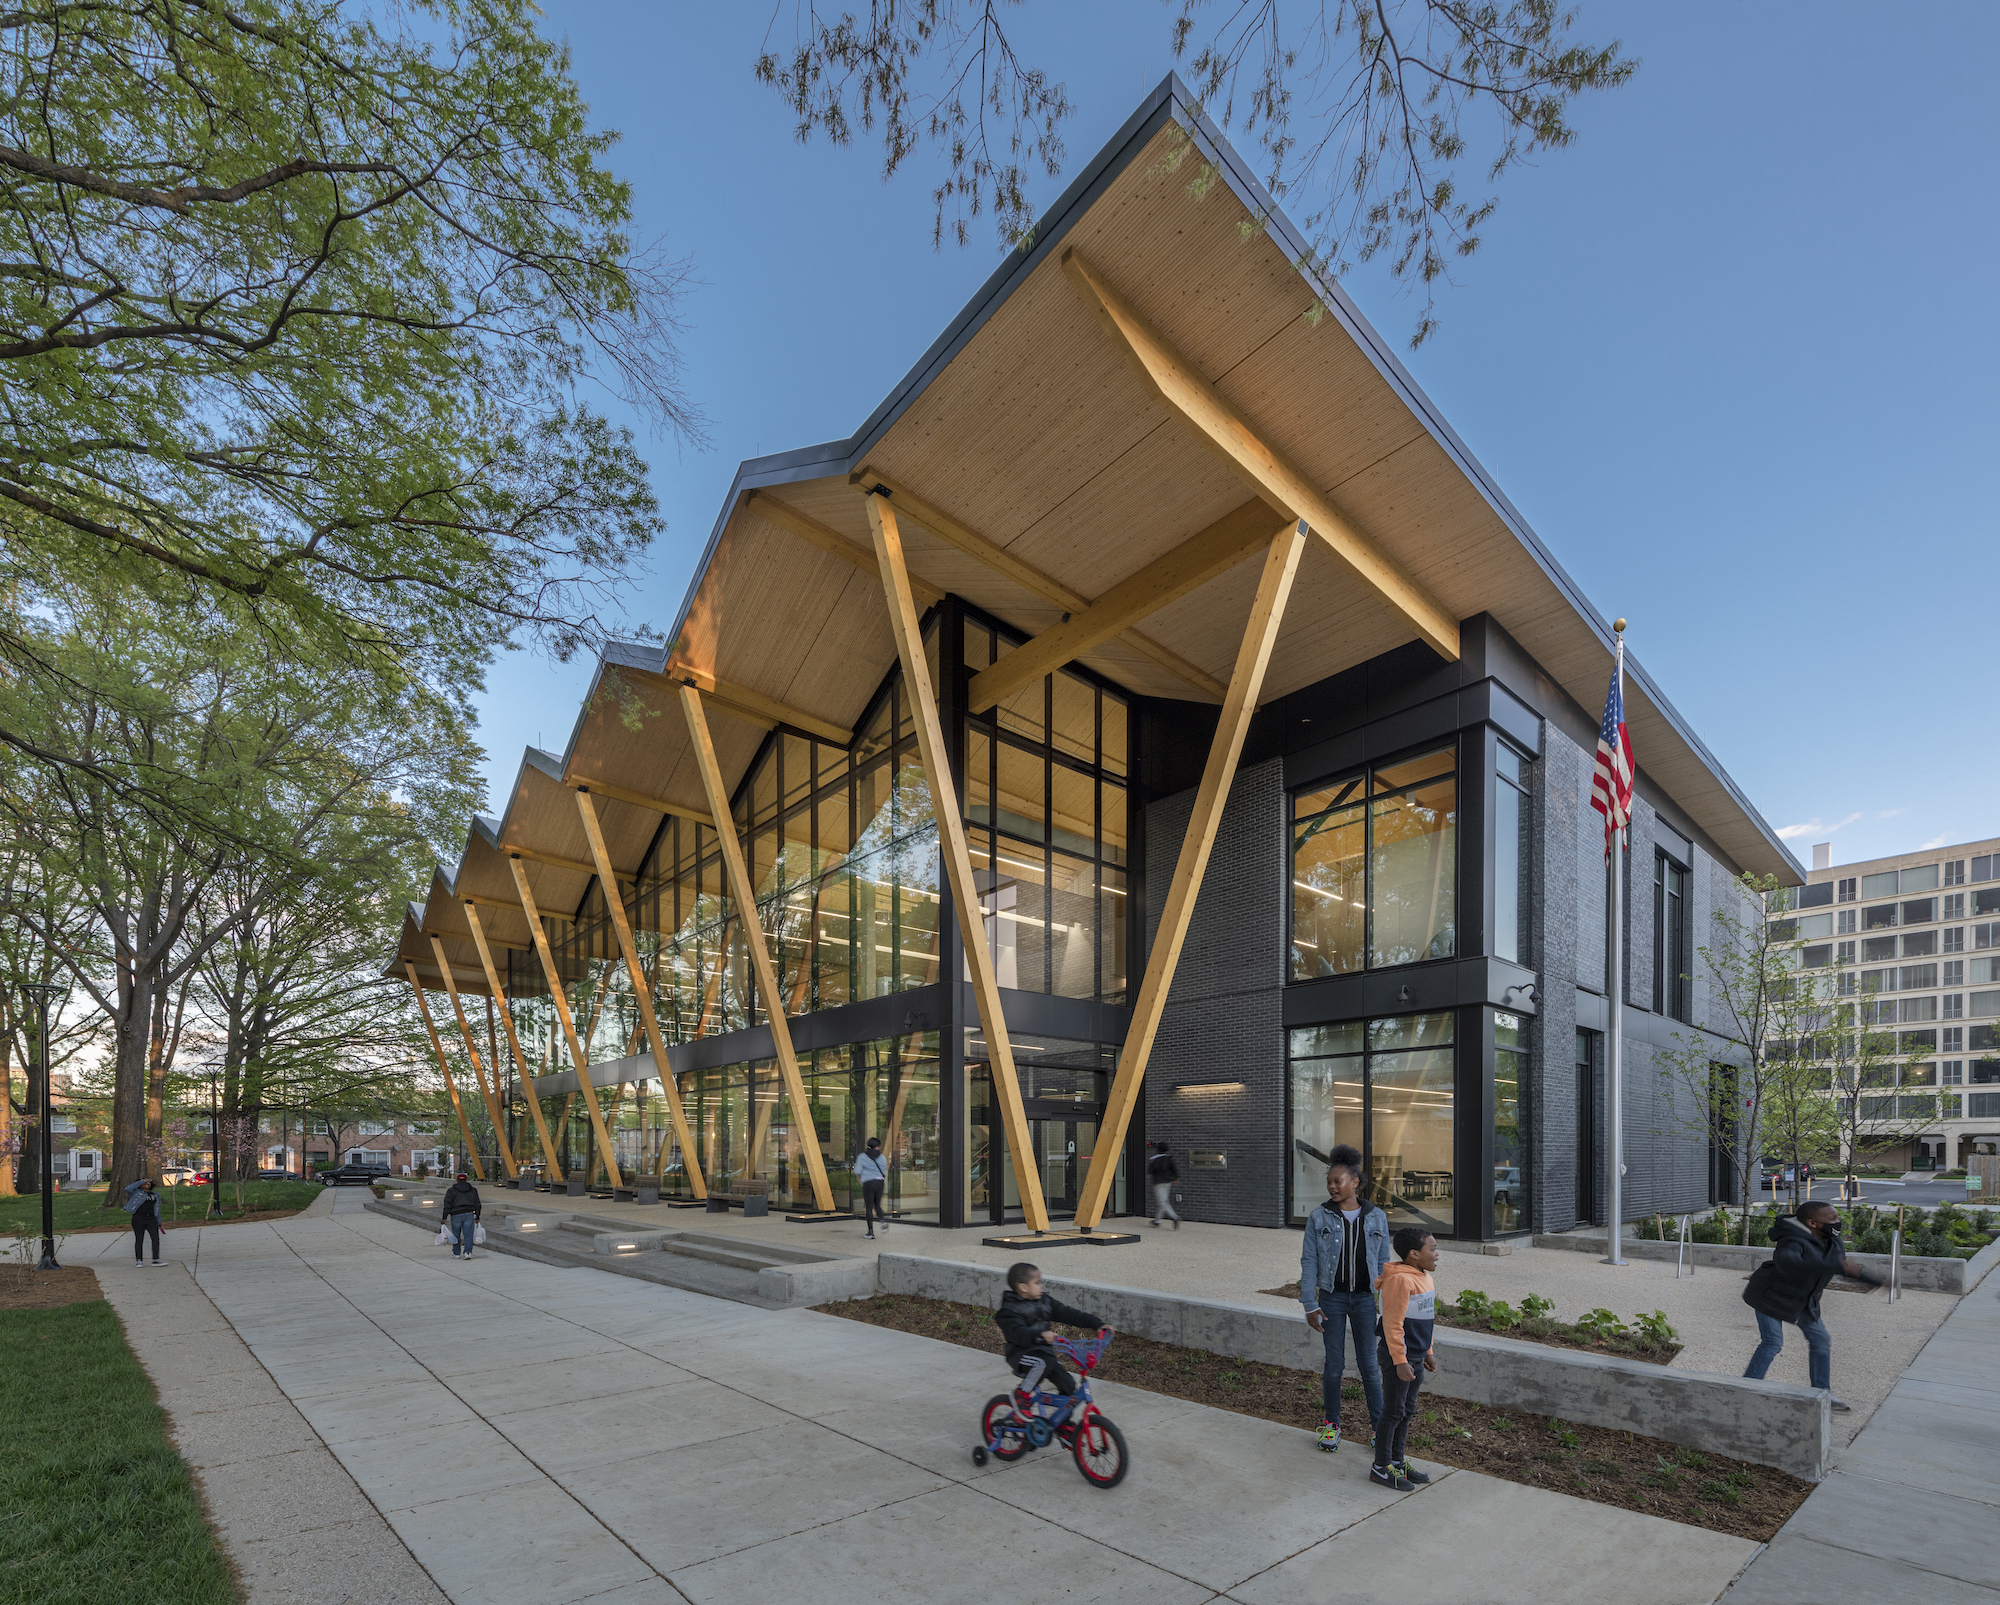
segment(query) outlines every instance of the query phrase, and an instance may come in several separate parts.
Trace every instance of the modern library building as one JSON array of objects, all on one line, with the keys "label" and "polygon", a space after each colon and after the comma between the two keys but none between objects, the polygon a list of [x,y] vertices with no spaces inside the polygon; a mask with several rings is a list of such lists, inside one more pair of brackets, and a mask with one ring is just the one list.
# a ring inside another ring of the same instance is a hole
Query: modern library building
[{"label": "modern library building", "polygon": [[[1185,91],[1165,81],[851,438],[743,463],[665,644],[607,650],[563,752],[527,751],[511,793],[409,912],[391,972],[416,987],[455,1100],[490,1173],[656,1180],[666,1198],[755,1193],[798,1215],[847,1209],[855,1154],[874,1136],[889,1156],[889,1206],[911,1222],[1080,1229],[1140,1208],[1149,1145],[1172,1144],[1190,1218],[1283,1228],[1323,1198],[1326,1153],[1352,1142],[1390,1218],[1470,1241],[1601,1220],[1607,1184],[1607,889],[1602,822],[1587,802],[1612,631],[1346,297]],[[1639,766],[1623,942],[1628,1213],[1710,1203],[1729,1176],[1658,1062],[1678,1044],[1732,1060],[1691,957],[1719,908],[1758,918],[1736,878],[1804,873],[1636,660],[1628,657],[1626,711]]]}]

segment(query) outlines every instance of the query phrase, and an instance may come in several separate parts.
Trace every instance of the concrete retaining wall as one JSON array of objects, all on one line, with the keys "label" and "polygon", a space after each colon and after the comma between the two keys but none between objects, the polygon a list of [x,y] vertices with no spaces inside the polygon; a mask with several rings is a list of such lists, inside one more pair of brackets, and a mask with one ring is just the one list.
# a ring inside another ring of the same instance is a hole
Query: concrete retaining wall
[{"label": "concrete retaining wall", "polygon": [[762,1297],[790,1306],[807,1307],[843,1300],[872,1297],[877,1290],[877,1267],[874,1258],[849,1258],[810,1264],[766,1266],[757,1273],[758,1292]]},{"label": "concrete retaining wall", "polygon": [[[1906,1290],[1938,1291],[1962,1296],[1977,1278],[1968,1278],[1969,1261],[1957,1258],[1922,1258],[1905,1255],[1900,1260],[1900,1286]],[[1772,1248],[1693,1243],[1688,1247],[1695,1265],[1735,1269],[1745,1273],[1772,1257]],[[1532,1239],[1534,1247],[1586,1252],[1602,1258],[1606,1252],[1606,1237],[1565,1234],[1536,1234]],[[1622,1250],[1627,1259],[1674,1261],[1679,1251],[1677,1242],[1626,1238]],[[1855,1254],[1850,1256],[1872,1275],[1887,1280],[1891,1256],[1881,1254]],[[1993,1244],[1981,1254],[1992,1253]]]},{"label": "concrete retaining wall", "polygon": [[[1446,1328],[1440,1336],[1440,1369],[1425,1386],[1442,1395],[1484,1405],[1513,1408],[1609,1429],[1628,1431],[1818,1479],[1826,1467],[1829,1436],[1828,1396],[1797,1384],[1751,1381]],[[1300,1314],[1087,1282],[1045,1273],[1045,1285],[1056,1297],[1084,1308],[1125,1333],[1220,1354],[1318,1373],[1323,1363],[1324,1344]],[[877,1262],[879,1290],[996,1306],[1003,1290],[1003,1271],[995,1267],[883,1253]]]}]

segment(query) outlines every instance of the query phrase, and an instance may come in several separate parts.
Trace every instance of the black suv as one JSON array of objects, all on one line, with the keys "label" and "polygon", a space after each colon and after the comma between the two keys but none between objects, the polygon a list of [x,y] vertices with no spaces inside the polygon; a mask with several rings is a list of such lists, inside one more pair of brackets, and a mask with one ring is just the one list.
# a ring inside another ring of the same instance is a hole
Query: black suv
[{"label": "black suv", "polygon": [[390,1174],[389,1166],[355,1163],[347,1163],[333,1169],[321,1171],[317,1179],[327,1186],[353,1185],[369,1185],[388,1178]]}]

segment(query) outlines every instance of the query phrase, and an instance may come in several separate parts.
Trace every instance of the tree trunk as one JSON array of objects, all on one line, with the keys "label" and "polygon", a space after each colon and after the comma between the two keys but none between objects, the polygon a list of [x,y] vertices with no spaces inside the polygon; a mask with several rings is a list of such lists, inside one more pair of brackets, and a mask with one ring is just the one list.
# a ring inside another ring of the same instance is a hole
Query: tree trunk
[{"label": "tree trunk", "polygon": [[112,1102],[112,1163],[104,1208],[116,1208],[122,1202],[125,1185],[140,1178],[146,1169],[146,1095],[149,1084],[152,1008],[157,979],[150,969],[129,971],[116,1025],[115,1074]]},{"label": "tree trunk", "polygon": [[12,1055],[12,1032],[4,1007],[0,1005],[0,1197],[15,1196],[14,1157],[12,1150],[14,1119]]}]

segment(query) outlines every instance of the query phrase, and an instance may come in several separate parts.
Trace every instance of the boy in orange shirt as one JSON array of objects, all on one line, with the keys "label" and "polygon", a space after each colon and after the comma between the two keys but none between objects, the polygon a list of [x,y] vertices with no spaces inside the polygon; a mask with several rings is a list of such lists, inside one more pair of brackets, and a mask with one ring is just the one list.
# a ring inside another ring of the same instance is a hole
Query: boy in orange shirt
[{"label": "boy in orange shirt", "polygon": [[1431,1481],[1427,1474],[1409,1467],[1404,1457],[1405,1442],[1425,1372],[1437,1370],[1433,1349],[1435,1306],[1434,1272],[1439,1253],[1434,1236],[1416,1227],[1402,1227],[1392,1235],[1392,1248],[1400,1258],[1387,1266],[1375,1284],[1378,1294],[1379,1365],[1383,1379],[1384,1405],[1375,1440],[1371,1481],[1402,1493]]}]

